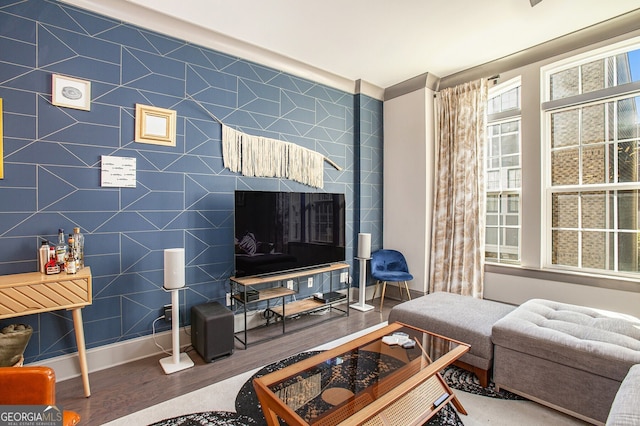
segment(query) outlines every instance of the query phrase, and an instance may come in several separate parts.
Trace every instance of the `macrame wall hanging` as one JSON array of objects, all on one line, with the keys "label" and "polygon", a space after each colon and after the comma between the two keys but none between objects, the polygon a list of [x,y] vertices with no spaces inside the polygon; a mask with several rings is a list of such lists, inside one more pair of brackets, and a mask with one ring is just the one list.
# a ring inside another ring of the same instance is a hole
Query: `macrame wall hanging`
[{"label": "macrame wall hanging", "polygon": [[266,137],[250,135],[234,129],[226,125],[211,113],[198,101],[188,96],[199,105],[216,121],[222,125],[222,143],[223,165],[231,171],[240,173],[245,176],[287,178],[317,188],[323,188],[323,169],[325,161],[337,169],[342,170],[337,164],[320,153],[300,146],[296,144]]}]

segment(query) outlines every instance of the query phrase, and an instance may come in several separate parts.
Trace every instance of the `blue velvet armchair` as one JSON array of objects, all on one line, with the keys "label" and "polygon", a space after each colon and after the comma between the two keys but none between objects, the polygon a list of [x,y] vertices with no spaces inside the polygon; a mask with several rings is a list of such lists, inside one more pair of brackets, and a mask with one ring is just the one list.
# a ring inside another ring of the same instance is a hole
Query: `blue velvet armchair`
[{"label": "blue velvet armchair", "polygon": [[376,281],[372,301],[375,297],[381,283],[382,285],[380,307],[380,311],[382,311],[386,289],[387,282],[398,283],[401,299],[403,286],[406,291],[408,299],[411,300],[411,298],[407,282],[413,279],[413,275],[409,271],[407,263],[403,254],[396,250],[382,249],[371,254],[371,275]]}]

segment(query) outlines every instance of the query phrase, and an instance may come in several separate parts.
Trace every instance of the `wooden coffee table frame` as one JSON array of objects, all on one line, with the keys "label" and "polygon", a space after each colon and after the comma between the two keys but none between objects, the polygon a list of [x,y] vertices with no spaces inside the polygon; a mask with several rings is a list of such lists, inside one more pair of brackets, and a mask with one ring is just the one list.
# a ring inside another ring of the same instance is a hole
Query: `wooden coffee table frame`
[{"label": "wooden coffee table frame", "polygon": [[[279,418],[291,425],[305,425],[309,424],[273,393],[269,387],[321,363],[390,334],[404,327],[455,343],[459,345],[423,368],[415,363],[422,361],[426,355],[411,362],[403,368],[404,372],[400,384],[390,384],[391,389],[376,399],[361,403],[362,408],[347,418],[343,416],[323,416],[316,424],[321,425],[350,424],[363,424],[380,425],[396,424],[404,426],[422,424],[450,402],[462,415],[467,413],[453,391],[446,383],[438,372],[451,364],[469,350],[469,345],[445,337],[396,322],[339,346],[264,376],[254,379],[253,383],[268,425],[273,426],[279,425]],[[391,374],[373,386],[384,386],[385,381],[398,380],[397,374]],[[449,397],[436,407],[432,406],[437,398],[446,393]],[[349,404],[359,405],[361,395],[356,395]]]}]

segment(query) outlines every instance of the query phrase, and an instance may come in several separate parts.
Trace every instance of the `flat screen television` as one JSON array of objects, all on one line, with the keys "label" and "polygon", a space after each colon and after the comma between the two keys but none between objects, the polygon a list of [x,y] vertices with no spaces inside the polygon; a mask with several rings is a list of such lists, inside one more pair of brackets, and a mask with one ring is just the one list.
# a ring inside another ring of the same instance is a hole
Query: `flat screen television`
[{"label": "flat screen television", "polygon": [[261,275],[316,266],[345,260],[345,194],[258,191],[236,190],[235,195],[234,228],[235,234],[235,277]]}]

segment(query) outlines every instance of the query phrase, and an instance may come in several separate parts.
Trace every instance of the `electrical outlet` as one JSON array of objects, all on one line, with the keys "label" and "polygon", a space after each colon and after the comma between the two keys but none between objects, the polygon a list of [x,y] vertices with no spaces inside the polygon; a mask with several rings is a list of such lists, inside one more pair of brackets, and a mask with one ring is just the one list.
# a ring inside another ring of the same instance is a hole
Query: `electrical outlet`
[{"label": "electrical outlet", "polygon": [[165,304],[163,308],[164,312],[164,317],[165,321],[171,322],[172,320],[172,305],[170,304],[166,305]]},{"label": "electrical outlet", "polygon": [[308,277],[308,288],[312,288],[313,286],[313,277]]},{"label": "electrical outlet", "polygon": [[231,293],[226,293],[226,306],[230,306],[231,304]]},{"label": "electrical outlet", "polygon": [[340,283],[344,283],[348,281],[348,272],[342,272],[340,275]]},{"label": "electrical outlet", "polygon": [[286,284],[288,289],[291,290],[293,290],[293,280],[288,280]]}]

